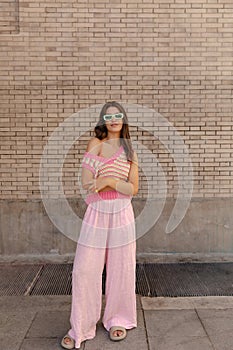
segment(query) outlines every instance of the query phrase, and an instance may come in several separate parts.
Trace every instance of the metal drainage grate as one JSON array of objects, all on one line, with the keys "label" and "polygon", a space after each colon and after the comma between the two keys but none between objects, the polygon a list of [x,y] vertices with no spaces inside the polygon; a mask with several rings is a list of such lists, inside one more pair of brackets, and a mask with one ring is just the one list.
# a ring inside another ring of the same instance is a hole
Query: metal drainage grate
[{"label": "metal drainage grate", "polygon": [[[72,272],[73,264],[50,264],[44,266],[40,273],[40,275],[34,286],[31,289],[29,293],[31,295],[70,295],[72,291]],[[144,295],[148,289],[148,284],[146,281],[145,273],[143,268],[141,265],[137,265],[137,269],[136,270],[137,276],[136,293]],[[102,278],[102,293],[105,294],[106,270],[104,267]]]},{"label": "metal drainage grate", "polygon": [[49,264],[44,266],[44,267],[39,278],[31,290],[29,294],[32,295],[70,295],[72,288],[72,264]]},{"label": "metal drainage grate", "polygon": [[[143,296],[166,296],[170,297],[187,296],[229,296],[233,295],[233,263],[157,263],[155,264],[137,264],[136,273],[136,293]],[[73,264],[47,264],[41,265],[0,266],[0,296],[5,295],[71,295],[72,289],[72,272]],[[106,270],[104,269],[102,278],[103,284],[103,295],[105,291]]]},{"label": "metal drainage grate", "polygon": [[21,295],[27,295],[29,292],[31,287],[34,283],[42,268],[42,265],[22,265],[18,266],[10,265],[0,266],[0,296]]},{"label": "metal drainage grate", "polygon": [[136,293],[143,296],[150,296],[150,287],[148,281],[148,279],[145,272],[144,264],[137,264],[136,273]]},{"label": "metal drainage grate", "polygon": [[152,296],[167,296],[171,297],[186,296],[229,296],[233,295],[233,263],[186,263],[174,264],[167,263],[163,264],[145,264],[144,267],[150,290],[149,294]]}]

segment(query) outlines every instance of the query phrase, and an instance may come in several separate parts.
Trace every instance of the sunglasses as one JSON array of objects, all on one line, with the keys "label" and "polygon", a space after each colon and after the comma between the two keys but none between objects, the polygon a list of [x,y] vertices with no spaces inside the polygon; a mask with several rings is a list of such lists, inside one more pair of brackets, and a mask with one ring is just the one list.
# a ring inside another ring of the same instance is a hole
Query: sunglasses
[{"label": "sunglasses", "polygon": [[103,119],[106,121],[110,121],[114,118],[113,117],[117,120],[123,119],[124,115],[123,113],[119,113],[115,114],[108,114],[103,116]]}]

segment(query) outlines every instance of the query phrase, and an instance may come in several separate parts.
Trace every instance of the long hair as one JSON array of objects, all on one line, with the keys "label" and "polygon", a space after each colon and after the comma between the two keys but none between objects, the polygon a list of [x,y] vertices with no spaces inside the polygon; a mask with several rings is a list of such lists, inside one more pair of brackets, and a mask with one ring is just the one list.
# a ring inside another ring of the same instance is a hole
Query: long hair
[{"label": "long hair", "polygon": [[131,141],[130,136],[128,124],[128,118],[125,110],[118,102],[114,101],[110,101],[105,104],[102,108],[100,113],[99,120],[96,125],[94,129],[95,134],[98,139],[101,140],[107,137],[108,133],[108,131],[104,121],[103,118],[104,115],[107,114],[107,109],[110,107],[115,107],[124,115],[122,128],[120,132],[120,143],[123,147],[126,154],[127,160],[131,162],[133,159],[133,155],[134,151],[133,150]]}]

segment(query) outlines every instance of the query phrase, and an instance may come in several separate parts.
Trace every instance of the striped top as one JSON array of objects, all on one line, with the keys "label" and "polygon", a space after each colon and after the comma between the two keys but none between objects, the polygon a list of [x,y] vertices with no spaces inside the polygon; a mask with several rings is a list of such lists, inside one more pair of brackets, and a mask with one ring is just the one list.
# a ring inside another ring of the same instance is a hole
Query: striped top
[{"label": "striped top", "polygon": [[[84,167],[91,171],[94,175],[94,178],[97,178],[98,176],[105,177],[113,177],[117,179],[127,181],[129,173],[130,167],[130,163],[127,159],[123,146],[121,145],[117,151],[109,158],[107,158],[89,153],[90,152],[85,152],[82,162],[82,167]],[[88,204],[91,202],[103,199],[127,198],[131,198],[131,196],[123,194],[113,189],[113,190],[106,191],[95,193],[91,193],[87,195],[86,202]]]}]

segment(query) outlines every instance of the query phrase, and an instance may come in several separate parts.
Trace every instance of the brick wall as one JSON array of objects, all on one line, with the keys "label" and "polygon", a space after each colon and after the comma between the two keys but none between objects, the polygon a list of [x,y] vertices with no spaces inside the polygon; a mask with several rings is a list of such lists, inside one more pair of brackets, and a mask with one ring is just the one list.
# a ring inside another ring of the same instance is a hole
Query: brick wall
[{"label": "brick wall", "polygon": [[1,0],[0,3],[0,34],[14,34],[19,33],[19,5],[18,0]]},{"label": "brick wall", "polygon": [[[18,4],[14,1],[0,1],[1,8],[0,25],[0,121],[0,183],[1,199],[29,199],[40,198],[39,183],[39,165],[43,149],[49,137],[55,128],[74,113],[97,104],[102,104],[107,100],[116,100],[124,104],[137,104],[154,110],[159,113],[176,128],[187,146],[193,163],[194,177],[194,188],[193,197],[230,197],[233,190],[232,162],[233,148],[232,62],[233,42],[233,0],[98,0],[28,1],[22,0],[19,4],[19,18],[14,14]],[[155,155],[163,169],[167,181],[168,191],[172,197],[177,191],[177,174],[173,158],[159,140],[149,133],[154,126],[154,117],[146,113],[141,118],[131,113],[128,118],[139,124],[131,127],[132,139],[141,143]],[[88,130],[73,146],[66,157],[63,178],[66,195],[73,198],[80,194],[77,185],[78,166],[90,134]],[[139,198],[147,196],[147,181],[144,170],[150,166],[140,153],[140,185]],[[94,119],[82,118],[79,124],[89,129],[93,128]],[[170,131],[161,127],[159,132],[167,133],[167,141],[170,136]]]}]

